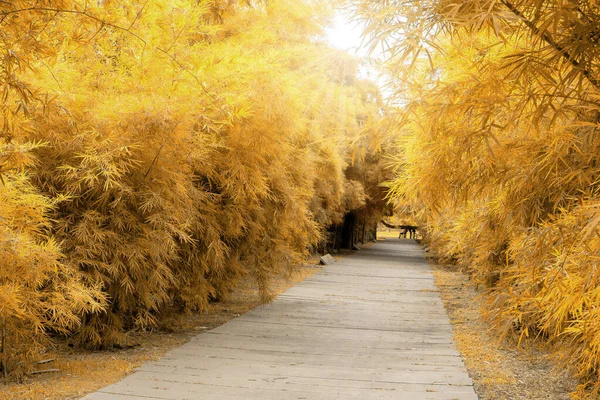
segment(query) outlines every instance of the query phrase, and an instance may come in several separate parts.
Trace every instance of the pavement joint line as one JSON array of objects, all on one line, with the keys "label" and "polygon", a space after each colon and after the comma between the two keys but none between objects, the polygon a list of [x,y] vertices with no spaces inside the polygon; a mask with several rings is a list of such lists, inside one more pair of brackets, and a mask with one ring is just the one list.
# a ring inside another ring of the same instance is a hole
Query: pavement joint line
[{"label": "pavement joint line", "polygon": [[[336,326],[332,326],[313,324],[299,324],[289,323],[267,322],[260,322],[260,324],[267,325],[293,326],[302,327],[309,327],[329,329],[340,330],[358,330],[362,331],[385,332],[393,332],[406,333],[406,330],[398,329],[369,328],[358,327]],[[256,321],[252,321],[240,320],[239,323],[257,323]],[[450,343],[454,343],[451,340]]]},{"label": "pavement joint line", "polygon": [[[321,380],[328,381],[355,382],[378,384],[390,384],[413,385],[440,386],[463,387],[473,387],[473,384],[457,384],[437,382],[425,382],[403,381],[374,380],[358,379],[349,379],[333,378],[314,376],[299,376],[289,375],[272,377],[274,375],[255,373],[258,376],[270,377],[274,380],[279,380],[296,378]],[[190,384],[196,384],[210,386],[230,386],[216,383],[195,382]],[[356,387],[351,386],[323,385],[316,382],[315,386],[347,388],[352,389]],[[160,381],[172,383],[182,383],[181,381],[164,379]],[[201,376],[199,375],[180,375],[183,376]],[[156,379],[145,379],[148,381],[153,381]],[[175,376],[178,374],[170,374]]]},{"label": "pavement joint line", "polygon": [[97,392],[99,393],[108,394],[113,394],[121,396],[125,396],[133,398],[144,399],[150,399],[165,400],[169,400],[169,398],[162,397],[158,397],[142,395],[130,394],[120,392],[108,391],[103,390],[105,389],[101,389]]},{"label": "pavement joint line", "polygon": [[[197,347],[205,347],[215,349],[242,350],[254,352],[265,353],[278,353],[287,354],[308,355],[345,357],[351,358],[356,356],[354,355],[350,355],[346,353],[333,354],[331,353],[328,354],[324,353],[313,353],[297,351],[293,350],[294,351],[272,350],[263,350],[249,349],[241,347],[236,347],[214,346],[203,344]],[[457,353],[453,354],[427,354],[427,356],[436,357],[448,357],[463,358]],[[401,356],[397,358],[408,358],[404,356]],[[391,350],[388,348],[384,348],[383,350]],[[419,356],[421,354],[415,354],[415,356]],[[137,368],[144,368],[142,366]],[[412,350],[411,348],[406,350]],[[211,356],[206,358],[212,358]]]}]

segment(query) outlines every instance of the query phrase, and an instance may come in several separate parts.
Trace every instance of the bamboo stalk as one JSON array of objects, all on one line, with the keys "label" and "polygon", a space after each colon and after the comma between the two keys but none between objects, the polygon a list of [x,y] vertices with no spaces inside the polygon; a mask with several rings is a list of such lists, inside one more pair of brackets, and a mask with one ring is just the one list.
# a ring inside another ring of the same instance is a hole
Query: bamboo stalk
[{"label": "bamboo stalk", "polygon": [[0,365],[2,368],[5,381],[7,378],[8,380],[8,371],[5,358],[6,340],[6,328],[5,317],[3,317],[2,320],[2,336],[0,352]]}]

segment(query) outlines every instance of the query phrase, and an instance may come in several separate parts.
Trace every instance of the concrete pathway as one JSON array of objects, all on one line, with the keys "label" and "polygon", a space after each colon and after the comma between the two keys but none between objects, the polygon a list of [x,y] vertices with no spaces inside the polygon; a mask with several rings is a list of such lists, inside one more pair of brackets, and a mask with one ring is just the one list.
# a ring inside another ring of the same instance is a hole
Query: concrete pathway
[{"label": "concrete pathway", "polygon": [[345,258],[287,291],[272,304],[257,308],[213,330],[200,334],[188,343],[171,351],[163,359],[145,364],[123,380],[84,397],[89,400],[121,399],[125,400],[158,399],[222,399],[299,400],[394,399],[477,400],[471,381],[453,342],[451,327],[429,268],[418,245],[412,240],[388,239]]}]

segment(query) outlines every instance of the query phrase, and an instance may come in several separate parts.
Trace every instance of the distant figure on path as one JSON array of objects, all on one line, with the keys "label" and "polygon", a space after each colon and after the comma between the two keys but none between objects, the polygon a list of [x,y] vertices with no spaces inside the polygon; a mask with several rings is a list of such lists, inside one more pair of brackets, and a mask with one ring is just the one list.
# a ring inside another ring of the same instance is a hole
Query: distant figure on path
[{"label": "distant figure on path", "polygon": [[392,229],[400,229],[399,236],[399,238],[403,238],[402,237],[406,238],[407,234],[408,234],[410,238],[416,238],[417,236],[416,232],[418,228],[417,226],[409,225],[393,225],[388,223],[383,220],[379,221],[385,226]]},{"label": "distant figure on path", "polygon": [[416,238],[416,233],[417,227],[415,226],[401,226],[401,229],[399,233],[399,238],[406,238],[408,233],[410,239],[411,238]]}]

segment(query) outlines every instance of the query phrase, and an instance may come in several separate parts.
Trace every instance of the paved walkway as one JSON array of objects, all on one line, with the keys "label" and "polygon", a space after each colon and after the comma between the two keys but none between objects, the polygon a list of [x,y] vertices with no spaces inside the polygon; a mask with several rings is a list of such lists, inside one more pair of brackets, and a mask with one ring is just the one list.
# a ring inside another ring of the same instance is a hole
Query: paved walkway
[{"label": "paved walkway", "polygon": [[89,400],[121,399],[125,400],[158,399],[240,399],[275,400],[302,399],[310,400],[391,399],[477,400],[471,380],[467,374],[461,358],[454,347],[451,328],[430,270],[419,247],[411,240],[388,239],[345,258],[287,291],[272,304],[255,309],[213,330],[200,334],[188,343],[171,351],[163,359],[145,364],[123,380],[84,397]]}]

